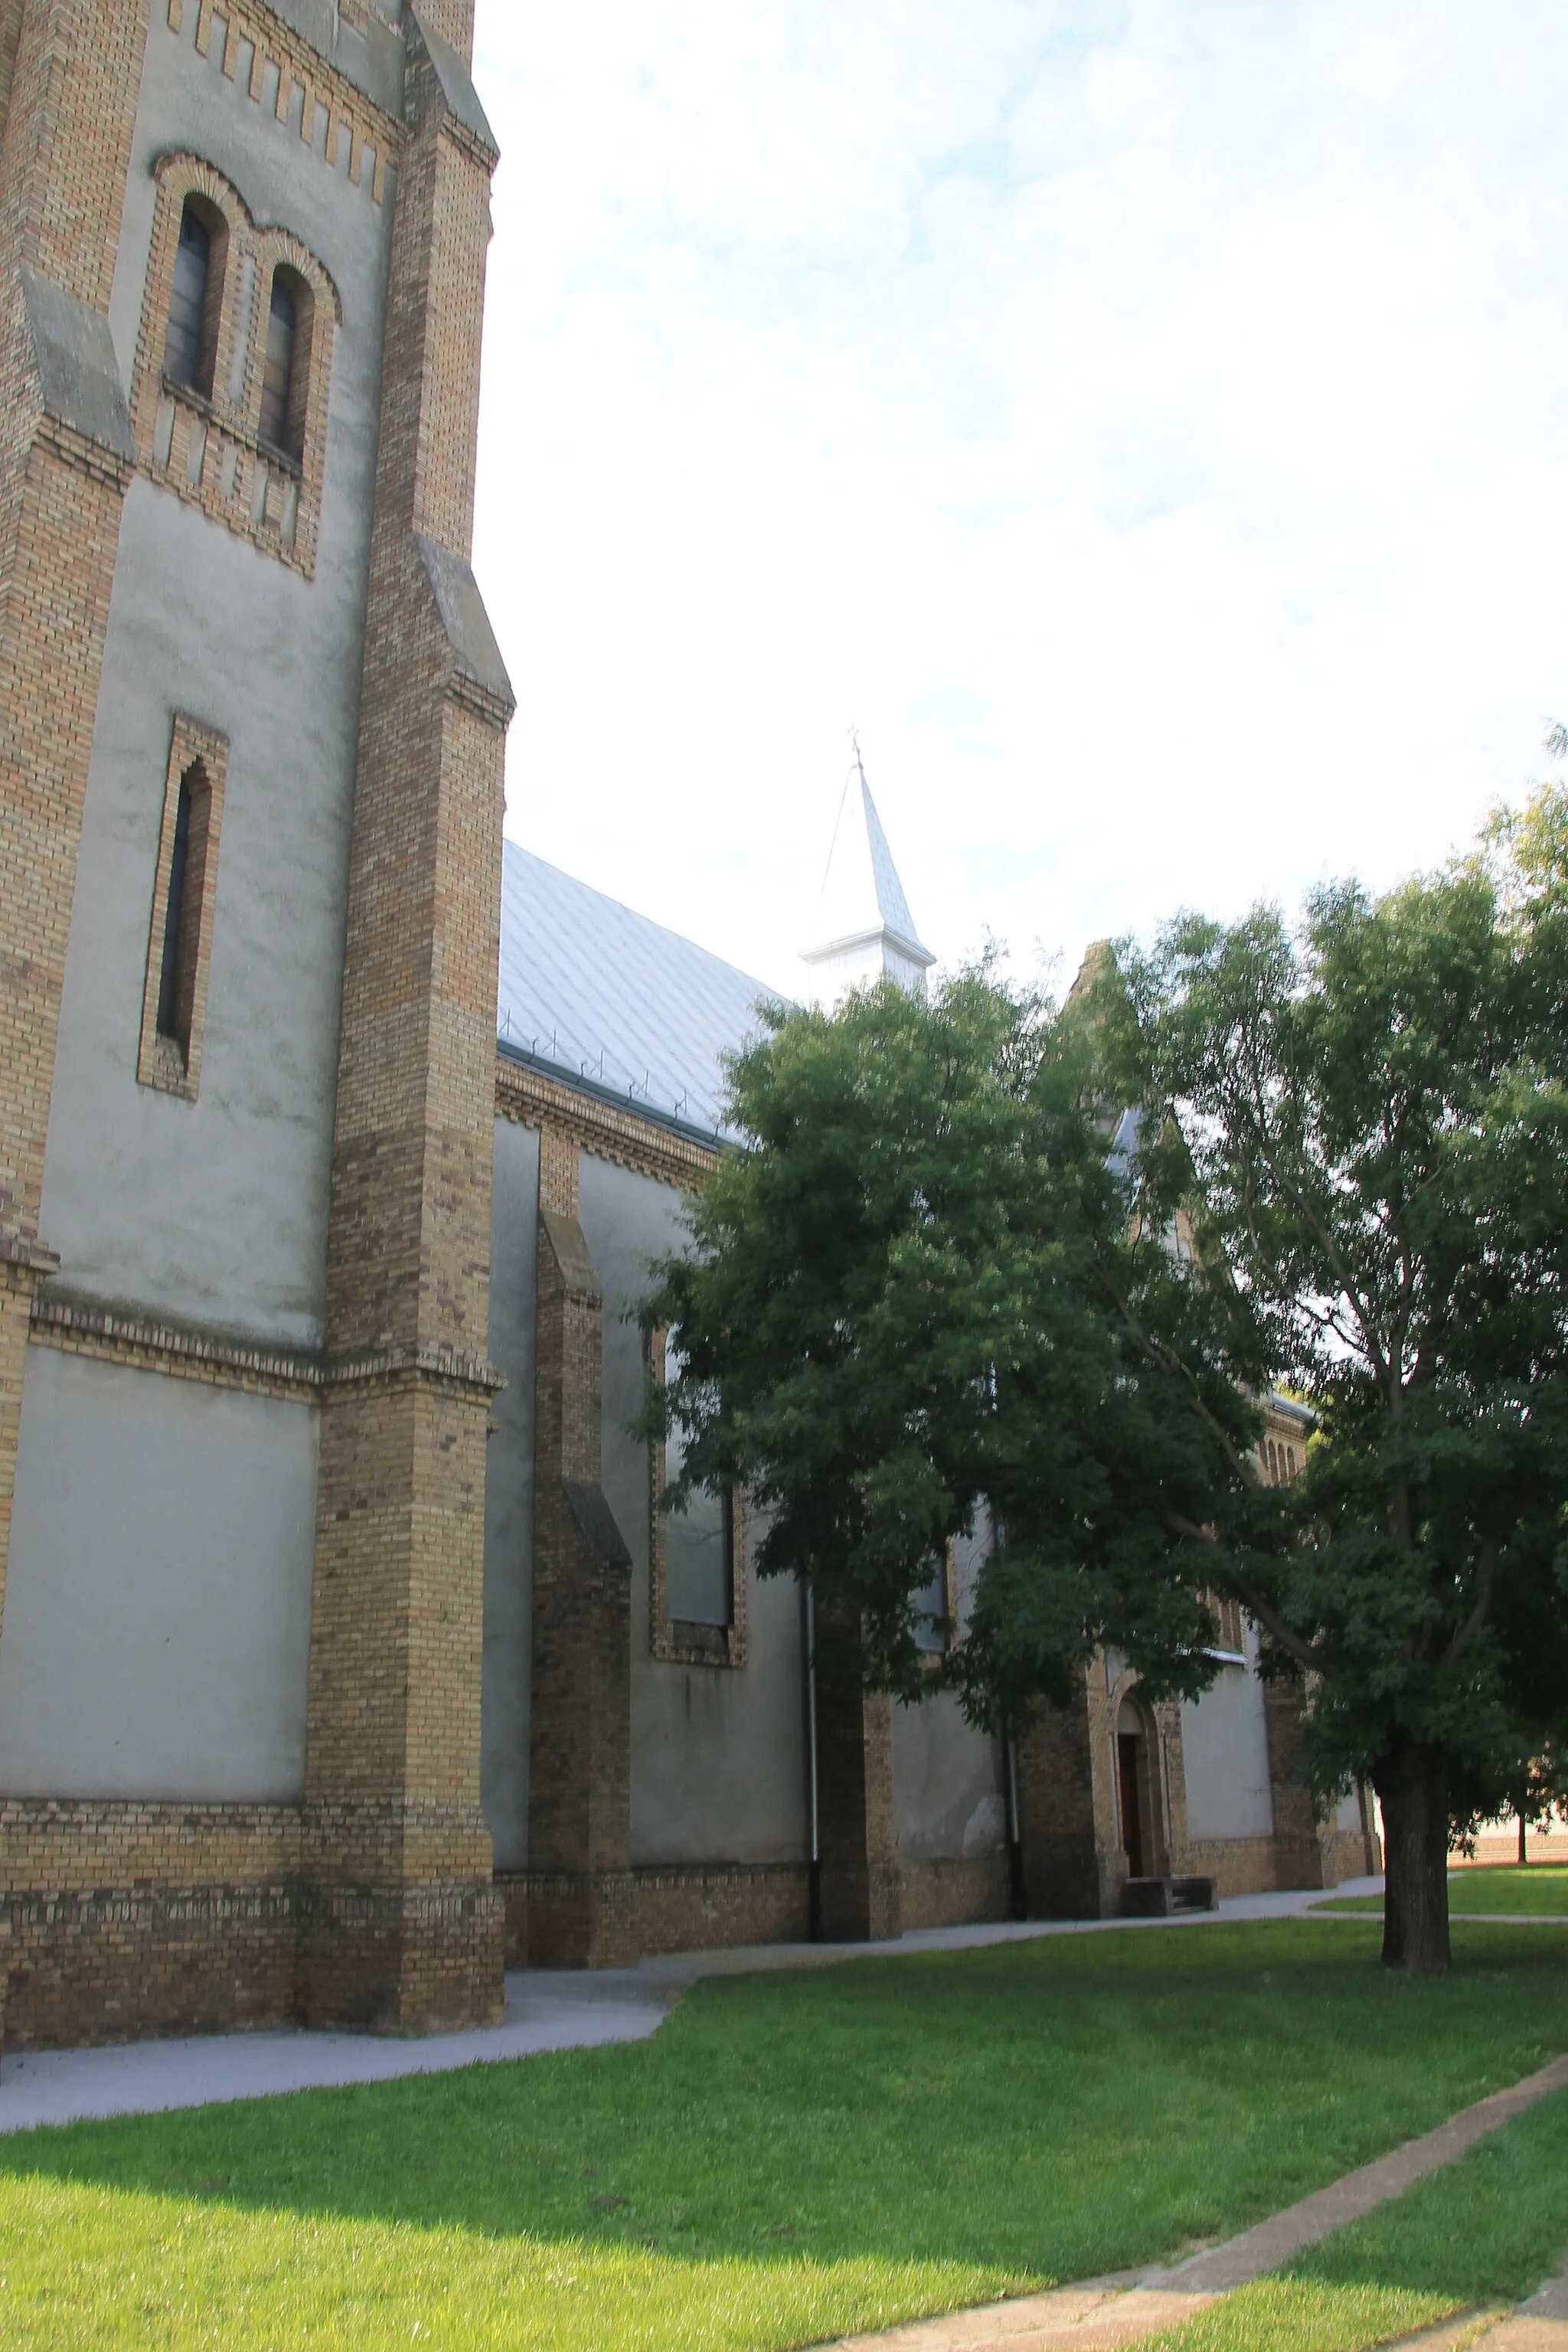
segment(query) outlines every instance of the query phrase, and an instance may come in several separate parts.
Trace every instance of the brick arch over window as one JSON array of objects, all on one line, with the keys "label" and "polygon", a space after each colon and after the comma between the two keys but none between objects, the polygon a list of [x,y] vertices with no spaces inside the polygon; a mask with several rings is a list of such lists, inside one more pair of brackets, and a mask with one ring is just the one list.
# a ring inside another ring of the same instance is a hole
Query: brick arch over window
[{"label": "brick arch over window", "polygon": [[[333,347],[342,306],[325,266],[287,228],[258,220],[237,187],[204,158],[170,152],[156,165],[157,197],[131,405],[142,464],[150,478],[306,575],[313,577],[325,461],[327,412]],[[188,227],[193,222],[206,233],[207,259],[199,354],[191,361],[191,314],[196,265]],[[290,329],[282,414],[268,395],[268,346],[280,347],[285,318]],[[181,260],[182,224],[187,225],[187,250]]]}]

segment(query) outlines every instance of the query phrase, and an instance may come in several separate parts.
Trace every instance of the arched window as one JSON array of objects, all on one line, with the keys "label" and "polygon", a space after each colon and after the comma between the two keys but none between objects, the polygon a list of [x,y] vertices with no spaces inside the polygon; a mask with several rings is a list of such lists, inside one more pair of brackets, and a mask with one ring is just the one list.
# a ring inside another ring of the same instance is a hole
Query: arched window
[{"label": "arched window", "polygon": [[298,271],[282,265],[274,273],[268,325],[258,437],[267,445],[297,465],[302,462],[309,384],[310,331],[314,305],[308,285]]},{"label": "arched window", "polygon": [[171,382],[209,399],[212,395],[227,235],[220,215],[199,196],[187,197],[182,215],[166,333],[163,372]]}]

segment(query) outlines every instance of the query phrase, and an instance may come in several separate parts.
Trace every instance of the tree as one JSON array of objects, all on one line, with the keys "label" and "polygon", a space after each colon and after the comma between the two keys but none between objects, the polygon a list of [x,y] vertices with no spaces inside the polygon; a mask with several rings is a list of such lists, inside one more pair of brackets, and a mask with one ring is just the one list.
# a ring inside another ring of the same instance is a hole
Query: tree
[{"label": "tree", "polygon": [[1452,1827],[1470,1816],[1479,1792],[1517,1777],[1544,1722],[1563,1732],[1568,1678],[1568,798],[1558,790],[1495,822],[1481,852],[1376,898],[1352,883],[1318,891],[1295,932],[1268,908],[1232,925],[1184,917],[1126,966],[1137,1024],[1124,1034],[1145,1102],[1176,1104],[1191,1160],[1190,1197],[1201,1255],[1229,1268],[1256,1316],[1263,1353],[1319,1416],[1305,1479],[1290,1498],[1294,1539],[1278,1553],[1247,1556],[1215,1528],[1214,1581],[1247,1604],[1266,1631],[1270,1668],[1307,1679],[1309,1752],[1321,1792],[1368,1776],[1381,1799],[1386,1838],[1385,1961],[1421,1972],[1447,1968],[1447,1856]]},{"label": "tree", "polygon": [[1015,1066],[1028,1061],[1032,1009],[971,974],[923,1003],[888,984],[853,997],[841,1014],[779,1011],[731,1069],[728,1116],[746,1147],[728,1154],[689,1211],[692,1245],[662,1262],[642,1319],[679,1335],[679,1377],[647,1398],[649,1433],[675,1421],[686,1430],[682,1474],[671,1496],[742,1486],[760,1510],[759,1572],[793,1574],[813,1584],[855,1656],[829,1663],[910,1694],[921,1686],[915,1598],[949,1538],[970,1523],[984,1487],[992,1355],[1018,1343],[1028,1279],[1020,1199],[1027,1185]]},{"label": "tree", "polygon": [[1171,1246],[1170,1221],[1153,1189],[1173,1181],[1169,1147],[1135,1154],[1099,1088],[1097,1016],[1014,994],[986,971],[966,973],[925,1003],[889,985],[852,998],[840,1013],[782,1013],[732,1068],[729,1112],[748,1147],[727,1157],[691,1212],[691,1246],[661,1264],[643,1319],[679,1334],[679,1375],[647,1401],[648,1433],[675,1420],[686,1432],[683,1471],[671,1496],[742,1484],[762,1507],[758,1570],[808,1579],[853,1658],[831,1663],[910,1697],[930,1686],[915,1635],[920,1598],[946,1542],[988,1507],[997,1541],[949,1673],[975,1720],[1019,1722],[1040,1696],[1066,1697],[1070,1673],[1108,1640],[1132,1654],[1153,1689],[1197,1693],[1213,1675],[1212,1530],[1240,1550],[1286,1539],[1279,1499],[1247,1473],[1259,1423],[1245,1383],[1261,1367],[1251,1306],[1232,1284],[1194,1282]]}]

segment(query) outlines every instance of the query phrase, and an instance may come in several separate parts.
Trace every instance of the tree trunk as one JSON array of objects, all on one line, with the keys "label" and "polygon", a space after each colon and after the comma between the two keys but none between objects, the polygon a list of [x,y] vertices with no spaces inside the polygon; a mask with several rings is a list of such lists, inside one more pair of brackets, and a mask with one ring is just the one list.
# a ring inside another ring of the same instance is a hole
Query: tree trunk
[{"label": "tree trunk", "polygon": [[1386,1831],[1384,1965],[1413,1974],[1447,1974],[1450,1964],[1447,1895],[1448,1792],[1447,1760],[1442,1750],[1402,1738],[1396,1740],[1374,1776]]},{"label": "tree trunk", "polygon": [[1521,1804],[1519,1816],[1518,1861],[1520,1866],[1526,1866],[1528,1862],[1527,1846],[1527,1821],[1525,1811]]}]

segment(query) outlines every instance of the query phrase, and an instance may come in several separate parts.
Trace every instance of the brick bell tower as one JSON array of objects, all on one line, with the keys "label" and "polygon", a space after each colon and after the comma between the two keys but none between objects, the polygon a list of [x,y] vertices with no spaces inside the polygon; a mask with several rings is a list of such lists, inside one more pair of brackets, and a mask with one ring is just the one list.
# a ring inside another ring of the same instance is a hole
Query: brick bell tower
[{"label": "brick bell tower", "polygon": [[504,743],[514,698],[470,569],[482,315],[495,142],[470,79],[472,0],[424,0],[405,11],[405,133],[392,247],[349,900],[327,1284],[328,1382],[323,1404],[310,1667],[300,1989],[304,2021],[411,2032],[498,2019],[502,2004],[503,1918],[479,1791],[485,1453],[494,1374],[487,1352]]}]

